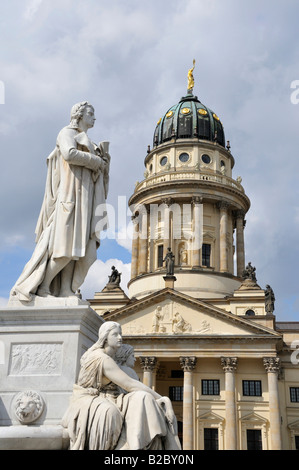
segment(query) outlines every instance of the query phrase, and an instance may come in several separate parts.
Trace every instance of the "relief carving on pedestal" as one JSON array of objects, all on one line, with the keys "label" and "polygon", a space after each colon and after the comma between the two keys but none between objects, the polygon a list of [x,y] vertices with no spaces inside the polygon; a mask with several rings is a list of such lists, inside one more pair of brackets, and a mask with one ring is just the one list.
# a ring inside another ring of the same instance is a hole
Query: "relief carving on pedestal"
[{"label": "relief carving on pedestal", "polygon": [[62,353],[62,343],[32,343],[30,344],[27,343],[23,344],[16,344],[12,345],[9,375],[56,375],[61,373]]}]

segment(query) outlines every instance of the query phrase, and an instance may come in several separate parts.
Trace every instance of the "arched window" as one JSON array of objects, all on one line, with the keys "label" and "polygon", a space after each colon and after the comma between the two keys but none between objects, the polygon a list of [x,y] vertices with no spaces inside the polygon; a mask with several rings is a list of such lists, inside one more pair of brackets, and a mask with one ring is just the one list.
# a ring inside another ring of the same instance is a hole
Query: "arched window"
[{"label": "arched window", "polygon": [[254,316],[255,314],[255,313],[252,309],[248,309],[245,314],[247,316]]}]

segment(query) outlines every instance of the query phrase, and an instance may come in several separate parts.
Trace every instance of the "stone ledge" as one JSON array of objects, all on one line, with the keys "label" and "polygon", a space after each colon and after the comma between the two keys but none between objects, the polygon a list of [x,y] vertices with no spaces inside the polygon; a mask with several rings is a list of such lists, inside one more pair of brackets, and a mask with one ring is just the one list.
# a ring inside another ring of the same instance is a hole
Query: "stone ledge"
[{"label": "stone ledge", "polygon": [[66,430],[60,425],[53,426],[49,425],[49,426],[44,425],[38,426],[19,425],[17,426],[0,426],[0,450],[67,450],[69,445],[69,438]]}]

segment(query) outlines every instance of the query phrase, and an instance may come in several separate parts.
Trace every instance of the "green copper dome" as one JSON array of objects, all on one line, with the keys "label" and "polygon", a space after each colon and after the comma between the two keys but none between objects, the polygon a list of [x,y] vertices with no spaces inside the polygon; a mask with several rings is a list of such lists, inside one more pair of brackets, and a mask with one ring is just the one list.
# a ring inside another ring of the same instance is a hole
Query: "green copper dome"
[{"label": "green copper dome", "polygon": [[172,106],[158,122],[154,134],[153,145],[155,147],[168,141],[174,138],[179,139],[184,139],[197,138],[200,140],[206,140],[216,142],[225,148],[225,137],[223,127],[219,118],[215,113],[200,102],[197,97],[191,93],[180,99],[178,104]]}]

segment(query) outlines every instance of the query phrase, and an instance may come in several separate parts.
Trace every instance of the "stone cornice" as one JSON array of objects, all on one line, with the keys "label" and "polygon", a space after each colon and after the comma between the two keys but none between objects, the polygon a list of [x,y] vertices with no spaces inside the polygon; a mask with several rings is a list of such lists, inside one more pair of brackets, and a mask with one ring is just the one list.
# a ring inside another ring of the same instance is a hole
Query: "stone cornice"
[{"label": "stone cornice", "polygon": [[[241,284],[241,279],[234,275],[230,273],[226,272],[215,271],[214,268],[210,268],[200,267],[189,269],[180,270],[180,268],[175,267],[175,272],[186,275],[184,274],[206,274],[218,276],[236,280],[240,282]],[[143,273],[132,279],[128,282],[128,287],[130,286],[132,282],[141,278],[148,276],[148,277],[153,276],[160,276],[165,275],[165,268],[163,272],[163,269],[148,273]],[[226,301],[226,297],[225,299],[219,299],[219,298],[215,300],[219,300]],[[206,302],[209,303],[211,299],[206,299]],[[153,294],[148,294],[151,295]]]},{"label": "stone cornice", "polygon": [[[127,341],[149,342],[158,342],[165,343],[163,342],[182,341],[195,342],[198,344],[204,342],[211,342],[231,343],[233,342],[237,344],[243,343],[262,342],[272,342],[276,343],[278,338],[276,337],[270,337],[266,335],[208,335],[193,334],[191,333],[179,335],[175,334],[164,335],[166,334],[157,334],[151,333],[142,335],[141,334],[131,335],[127,335],[123,334],[123,338]],[[266,353],[263,351],[262,357],[264,357]]]},{"label": "stone cornice", "polygon": [[[217,190],[228,195],[232,195],[241,200],[243,205],[244,205],[243,210],[247,212],[250,207],[250,201],[246,194],[239,190],[231,186],[208,180],[197,180],[183,179],[181,180],[165,181],[150,185],[133,193],[128,202],[129,206],[135,204],[140,203],[140,199],[144,198],[149,194],[152,200],[156,191],[158,199],[163,190],[168,190],[171,188],[172,192],[177,189],[180,197],[182,197],[181,187],[187,188],[190,187],[193,192],[193,188],[200,189],[201,195],[206,202],[210,198],[212,203],[216,201],[215,196],[203,192],[208,188],[214,191]],[[151,203],[150,201],[146,201],[146,203]]]}]

